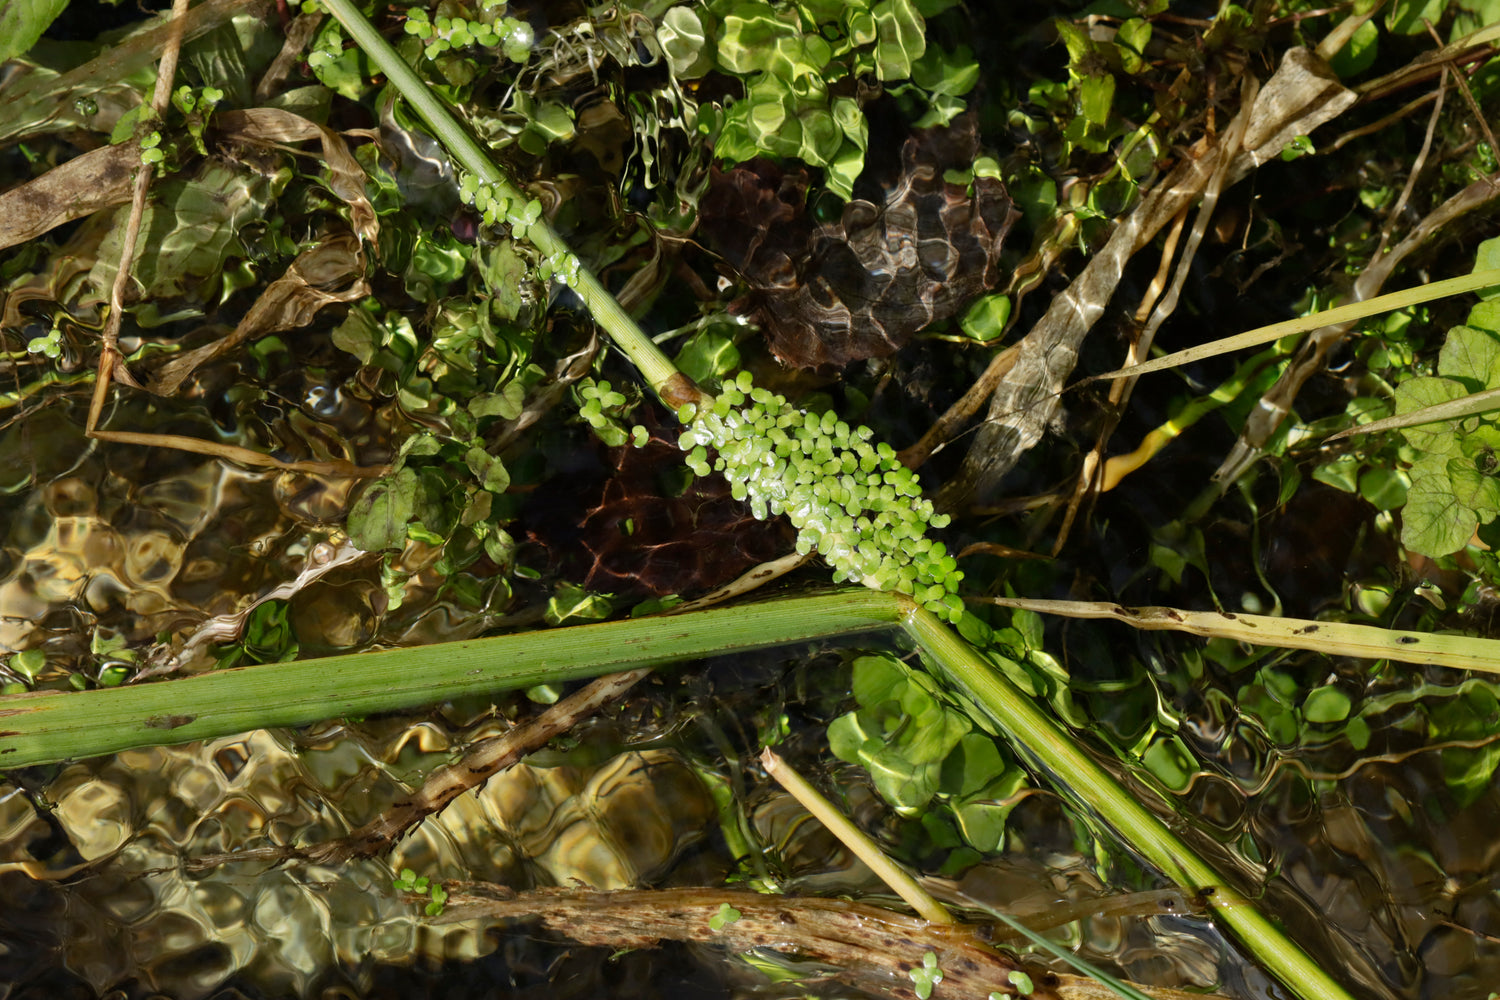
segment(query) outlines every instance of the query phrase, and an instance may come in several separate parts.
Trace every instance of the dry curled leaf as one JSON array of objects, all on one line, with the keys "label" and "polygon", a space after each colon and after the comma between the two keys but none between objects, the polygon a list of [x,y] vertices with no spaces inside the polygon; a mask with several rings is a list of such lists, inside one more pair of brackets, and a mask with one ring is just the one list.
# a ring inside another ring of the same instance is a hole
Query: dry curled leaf
[{"label": "dry curled leaf", "polygon": [[361,247],[352,234],[342,233],[331,237],[302,252],[283,276],[267,286],[232,333],[220,340],[172,358],[158,368],[146,387],[157,395],[171,395],[198,366],[233,349],[246,340],[306,326],[320,309],[329,304],[350,302],[368,296],[370,289],[363,276],[364,262]]},{"label": "dry curled leaf", "polygon": [[140,148],[136,141],[90,150],[55,167],[40,177],[0,194],[0,250],[26,242],[64,223],[130,200],[133,169],[140,164]]},{"label": "dry curled leaf", "polygon": [[329,188],[349,206],[352,226],[362,239],[374,244],[378,241],[379,227],[375,212],[365,193],[366,175],[350,151],[343,137],[333,130],[288,111],[272,108],[254,108],[221,112],[213,120],[225,137],[262,145],[271,145],[318,139],[321,143],[325,161],[330,173]]}]

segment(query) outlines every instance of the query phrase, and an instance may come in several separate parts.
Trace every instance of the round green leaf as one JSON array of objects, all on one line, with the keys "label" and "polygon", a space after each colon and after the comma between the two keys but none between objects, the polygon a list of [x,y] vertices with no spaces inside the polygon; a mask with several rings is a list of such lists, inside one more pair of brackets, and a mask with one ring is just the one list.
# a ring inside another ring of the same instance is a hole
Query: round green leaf
[{"label": "round green leaf", "polygon": [[1341,722],[1348,717],[1351,707],[1350,695],[1334,686],[1330,685],[1315,689],[1309,693],[1302,706],[1303,716],[1307,721],[1315,723],[1328,723]]}]

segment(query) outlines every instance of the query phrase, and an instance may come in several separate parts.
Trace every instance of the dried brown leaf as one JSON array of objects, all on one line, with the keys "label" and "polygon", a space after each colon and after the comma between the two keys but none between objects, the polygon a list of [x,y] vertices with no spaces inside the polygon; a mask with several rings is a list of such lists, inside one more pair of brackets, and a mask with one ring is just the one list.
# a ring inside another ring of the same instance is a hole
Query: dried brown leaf
[{"label": "dried brown leaf", "polygon": [[273,145],[318,139],[321,143],[325,162],[330,170],[330,189],[350,207],[352,225],[361,238],[373,244],[378,241],[379,227],[375,212],[365,193],[366,175],[350,151],[343,137],[337,132],[291,112],[273,108],[255,108],[222,112],[214,120],[226,137],[261,145]]},{"label": "dried brown leaf", "polygon": [[139,143],[131,141],[88,151],[59,165],[38,178],[0,194],[0,250],[26,242],[64,223],[130,200],[132,172],[140,163]]},{"label": "dried brown leaf", "polygon": [[146,387],[157,395],[172,395],[197,367],[232,350],[245,341],[281,331],[306,326],[323,306],[350,302],[370,295],[370,288],[363,276],[364,261],[361,247],[352,234],[344,233],[329,238],[301,253],[284,275],[267,286],[231,334],[220,340],[172,358],[155,371]]}]

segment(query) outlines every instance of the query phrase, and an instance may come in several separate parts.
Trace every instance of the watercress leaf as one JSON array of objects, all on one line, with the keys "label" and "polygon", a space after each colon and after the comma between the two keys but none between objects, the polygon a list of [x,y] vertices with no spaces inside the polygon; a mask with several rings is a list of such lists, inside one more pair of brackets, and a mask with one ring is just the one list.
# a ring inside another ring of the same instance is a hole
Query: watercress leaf
[{"label": "watercress leaf", "polygon": [[784,75],[789,68],[788,50],[793,47],[800,49],[799,31],[797,26],[781,19],[769,4],[757,2],[737,3],[723,16],[717,31],[718,61],[721,66],[733,73],[745,74],[782,68]]},{"label": "watercress leaf", "polygon": [[1122,23],[1116,35],[1115,42],[1118,49],[1123,69],[1133,75],[1142,72],[1148,65],[1145,55],[1146,48],[1151,36],[1151,22],[1138,18],[1131,18]]},{"label": "watercress leaf", "polygon": [[[1398,385],[1395,391],[1396,413],[1401,414],[1455,400],[1466,394],[1463,385],[1451,379],[1429,376],[1419,376],[1407,379]],[[1443,455],[1457,453],[1459,446],[1454,432],[1456,425],[1455,421],[1442,421],[1403,428],[1401,432],[1408,442],[1420,452]]]},{"label": "watercress leaf", "polygon": [[979,67],[969,47],[961,45],[951,52],[939,46],[932,46],[912,65],[912,80],[920,87],[934,95],[962,96],[972,90],[979,78]]},{"label": "watercress leaf", "polygon": [[418,477],[411,469],[403,468],[393,474],[371,484],[353,505],[348,516],[347,529],[354,544],[367,551],[404,548],[407,536],[406,526],[413,516],[418,488]]},{"label": "watercress leaf", "polygon": [[332,332],[332,339],[335,346],[359,359],[363,364],[369,364],[385,338],[385,331],[371,314],[363,309],[351,308],[344,319]]},{"label": "watercress leaf", "polygon": [[1468,391],[1475,392],[1500,385],[1500,338],[1490,331],[1463,326],[1451,328],[1439,355],[1438,374],[1461,382]]},{"label": "watercress leaf", "polygon": [[731,336],[719,328],[711,327],[691,335],[675,357],[675,364],[687,376],[700,384],[713,381],[738,368],[740,364],[740,353]]},{"label": "watercress leaf", "polygon": [[557,625],[571,622],[594,621],[606,618],[613,612],[612,602],[604,595],[594,594],[572,584],[563,583],[549,600],[545,617],[548,624]]},{"label": "watercress leaf", "polygon": [[1097,126],[1104,126],[1108,122],[1115,90],[1115,82],[1113,74],[1107,73],[1085,76],[1078,81],[1080,108],[1085,119],[1090,123]]},{"label": "watercress leaf", "polygon": [[517,380],[506,384],[500,393],[482,393],[472,397],[466,406],[470,414],[477,418],[498,416],[506,420],[512,420],[519,416],[524,404],[524,389]]},{"label": "watercress leaf", "polygon": [[1446,481],[1435,481],[1435,477],[1414,478],[1402,515],[1401,541],[1408,549],[1435,558],[1457,551],[1467,545],[1479,522],[1476,514],[1457,499]]},{"label": "watercress leaf", "polygon": [[925,21],[908,0],[884,0],[871,10],[877,26],[876,59],[876,74],[883,81],[901,80],[910,76],[913,63],[925,53]]},{"label": "watercress leaf", "polygon": [[1303,716],[1307,721],[1317,723],[1328,723],[1341,722],[1347,718],[1351,709],[1351,700],[1349,694],[1334,685],[1326,685],[1310,691],[1302,705]]},{"label": "watercress leaf", "polygon": [[[1474,459],[1465,456],[1450,459],[1447,464],[1447,471],[1454,498],[1465,507],[1473,510],[1477,518],[1487,521],[1500,515],[1500,480],[1493,475],[1493,469],[1485,470],[1478,467]],[[1489,458],[1493,461],[1492,453]]]},{"label": "watercress leaf", "polygon": [[1378,53],[1379,29],[1373,20],[1368,20],[1358,26],[1352,35],[1340,50],[1329,62],[1330,66],[1339,77],[1346,79],[1357,75],[1368,69],[1373,64]]},{"label": "watercress leaf", "polygon": [[1415,35],[1425,31],[1427,22],[1436,23],[1442,20],[1447,5],[1446,0],[1397,0],[1388,9],[1386,15],[1386,28],[1395,35]]}]

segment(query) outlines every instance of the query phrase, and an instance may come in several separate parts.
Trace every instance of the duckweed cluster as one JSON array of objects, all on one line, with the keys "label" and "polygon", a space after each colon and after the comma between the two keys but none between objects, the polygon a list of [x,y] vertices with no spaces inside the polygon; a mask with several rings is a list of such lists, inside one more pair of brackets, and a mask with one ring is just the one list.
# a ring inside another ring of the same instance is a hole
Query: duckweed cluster
[{"label": "duckweed cluster", "polygon": [[754,386],[749,374],[741,371],[708,406],[683,408],[678,417],[687,427],[678,440],[690,469],[701,477],[715,470],[725,475],[735,498],[748,501],[757,519],[785,513],[798,532],[797,550],[804,554],[815,550],[831,564],[837,582],[858,582],[878,590],[906,592],[933,613],[956,623],[964,606],[957,593],[963,575],[943,544],[926,537],[927,527],[945,528],[950,518],[934,513],[931,502],[923,498],[916,475],[898,462],[889,444],[872,442],[873,432],[864,426],[852,428],[833,413],[814,414],[793,408],[784,397]]}]

